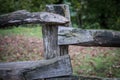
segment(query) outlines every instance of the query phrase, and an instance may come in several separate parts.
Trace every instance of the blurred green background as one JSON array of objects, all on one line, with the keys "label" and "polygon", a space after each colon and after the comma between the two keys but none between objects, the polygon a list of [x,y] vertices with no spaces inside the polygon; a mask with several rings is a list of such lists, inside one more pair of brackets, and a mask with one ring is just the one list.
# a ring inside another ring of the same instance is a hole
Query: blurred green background
[{"label": "blurred green background", "polygon": [[68,4],[70,7],[70,11],[71,15],[72,25],[73,27],[77,27],[85,29],[107,29],[120,30],[120,0],[0,0],[0,14],[8,13],[14,11],[18,10],[25,9],[29,11],[45,11],[45,5],[50,4]]}]

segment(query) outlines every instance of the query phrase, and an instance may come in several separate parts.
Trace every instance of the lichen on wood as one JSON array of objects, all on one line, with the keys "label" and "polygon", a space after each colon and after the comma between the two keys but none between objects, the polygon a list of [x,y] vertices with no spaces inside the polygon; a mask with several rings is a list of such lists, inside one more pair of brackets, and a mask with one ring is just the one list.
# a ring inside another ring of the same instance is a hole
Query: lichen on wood
[{"label": "lichen on wood", "polygon": [[4,27],[17,25],[26,24],[50,24],[59,25],[57,24],[61,25],[69,22],[68,19],[67,19],[64,17],[60,15],[52,13],[46,12],[29,12],[25,10],[20,10],[6,14],[2,15],[0,15],[0,27]]},{"label": "lichen on wood", "polygon": [[107,30],[89,30],[77,29],[73,28],[59,27],[58,38],[58,44],[61,45],[72,45],[87,46],[94,46],[109,47],[120,47],[120,33],[119,31]]}]

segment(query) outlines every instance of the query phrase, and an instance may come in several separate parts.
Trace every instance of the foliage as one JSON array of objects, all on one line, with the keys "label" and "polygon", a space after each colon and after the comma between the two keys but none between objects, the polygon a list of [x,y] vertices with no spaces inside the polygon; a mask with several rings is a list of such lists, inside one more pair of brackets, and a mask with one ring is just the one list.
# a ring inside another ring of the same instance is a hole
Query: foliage
[{"label": "foliage", "polygon": [[0,14],[2,14],[10,12],[17,10],[20,10],[25,9],[29,11],[44,11],[45,7],[46,4],[50,4],[55,2],[57,0],[0,0],[0,5],[1,3],[0,8],[1,6],[0,10]]},{"label": "foliage", "polygon": [[[88,1],[88,9],[85,9],[90,13],[86,14],[89,15],[86,17],[90,17],[93,13],[93,17],[91,17],[90,21],[91,19],[95,22],[93,23],[98,22],[101,28],[112,29],[118,30],[116,29],[118,29],[115,23],[116,23],[117,19],[120,19],[119,15],[120,17],[120,10],[118,8],[120,7],[119,2],[118,0],[96,0],[98,1],[94,0],[92,1]],[[120,23],[119,24],[120,26]],[[113,26],[115,27],[112,27]]]},{"label": "foliage", "polygon": [[[71,5],[73,5],[72,11],[74,11],[71,13],[76,12],[76,15],[75,15],[78,21],[78,23],[81,28],[98,29],[100,28],[105,29],[109,29],[120,30],[120,21],[119,23],[120,17],[120,8],[119,10],[120,5],[120,1],[118,0],[75,0],[73,1],[71,0]],[[94,25],[96,26],[93,26]]]},{"label": "foliage", "polygon": [[78,25],[78,27],[86,29],[86,28],[92,29],[90,28],[95,29],[109,29],[120,30],[120,7],[119,9],[120,5],[120,0],[0,0],[1,5],[0,6],[1,7],[0,10],[0,14],[2,14],[10,12],[17,10],[26,9],[29,11],[44,11],[45,9],[45,5],[48,4],[59,4],[64,3],[70,5],[71,16],[72,20],[73,26],[76,25]]}]

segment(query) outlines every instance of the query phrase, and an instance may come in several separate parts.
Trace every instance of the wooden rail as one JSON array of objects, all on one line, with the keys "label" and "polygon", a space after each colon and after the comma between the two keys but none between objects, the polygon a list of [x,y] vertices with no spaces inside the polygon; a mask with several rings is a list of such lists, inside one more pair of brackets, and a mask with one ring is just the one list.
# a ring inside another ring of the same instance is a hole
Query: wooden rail
[{"label": "wooden rail", "polygon": [[73,28],[59,27],[58,38],[58,44],[61,45],[71,45],[86,46],[94,46],[109,47],[120,47],[120,33],[119,31],[107,30],[89,30],[77,29]]},{"label": "wooden rail", "polygon": [[71,75],[72,74],[72,70],[69,56],[68,55],[64,55],[66,56],[59,57],[52,59],[46,60],[34,61],[30,61],[14,62],[4,63],[0,63],[0,78],[2,78],[2,80],[33,80],[45,78],[56,77],[68,75]]},{"label": "wooden rail", "polygon": [[[120,47],[120,33],[119,31],[105,30],[87,30],[77,29],[65,27],[61,27],[60,26],[59,31],[60,32],[56,32],[56,39],[57,37],[57,33],[58,33],[58,44],[65,49],[64,45],[71,45],[88,46],[94,46],[111,47]],[[53,31],[49,30],[54,33],[53,34],[49,33],[45,35],[48,37],[49,37],[49,34],[54,35],[56,30],[58,30],[55,26],[60,25],[62,25],[68,23],[69,21],[65,18],[61,16],[56,14],[45,12],[35,12],[31,13],[25,10],[21,10],[17,11],[3,15],[0,16],[0,27],[14,25],[26,24],[37,23],[41,23],[43,26],[44,24],[43,31],[46,30],[48,31],[48,28],[52,29],[52,25],[54,30],[56,28],[55,32],[53,29]],[[59,55],[63,54],[63,53],[67,54],[66,51],[67,50],[66,48],[65,52],[63,52],[65,50],[61,50],[62,51]],[[54,42],[50,42],[51,43],[55,42],[53,41],[55,40],[55,36],[53,36],[53,40],[50,40]],[[46,25],[50,26],[49,27],[45,29]],[[43,43],[47,42],[49,41],[46,41]],[[53,50],[49,48],[51,51]],[[50,11],[49,9],[48,11]],[[55,11],[53,12],[55,13]],[[46,53],[48,53],[47,51]]]},{"label": "wooden rail", "polygon": [[55,25],[53,24],[57,25],[55,24],[60,25],[65,24],[69,22],[69,20],[68,20],[62,16],[57,14],[45,12],[29,12],[25,10],[20,10],[6,14],[2,15],[0,15],[0,27],[4,27],[17,25],[26,24],[44,24],[45,25],[50,24]]}]

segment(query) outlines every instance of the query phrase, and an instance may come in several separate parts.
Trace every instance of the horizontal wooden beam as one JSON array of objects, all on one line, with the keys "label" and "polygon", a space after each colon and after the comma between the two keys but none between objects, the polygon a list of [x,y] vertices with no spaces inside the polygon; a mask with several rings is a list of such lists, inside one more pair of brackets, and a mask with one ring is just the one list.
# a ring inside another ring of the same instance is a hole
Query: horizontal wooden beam
[{"label": "horizontal wooden beam", "polygon": [[49,78],[54,77],[67,76],[72,75],[72,69],[69,56],[68,55],[64,55],[66,56],[57,57],[53,59],[45,60],[36,61],[32,61],[16,62],[4,63],[0,63],[0,79],[5,80],[25,80],[23,79],[28,80],[35,80],[43,78]]},{"label": "horizontal wooden beam", "polygon": [[66,18],[60,15],[52,13],[44,12],[29,12],[25,10],[20,10],[6,14],[2,15],[0,15],[0,27],[12,26],[16,25],[27,24],[33,24],[34,22],[34,24],[38,23],[39,25],[39,23],[43,24],[47,24],[58,25],[65,24],[69,22]]},{"label": "horizontal wooden beam", "polygon": [[79,29],[64,27],[59,27],[58,38],[58,44],[61,45],[72,45],[87,46],[94,46],[109,47],[120,47],[120,33],[119,31],[105,30],[87,30]]}]

